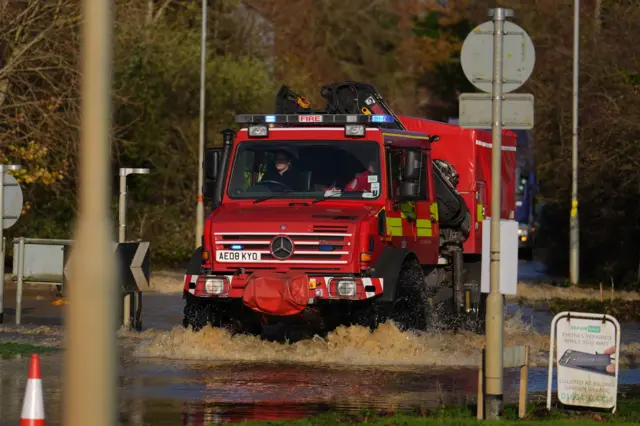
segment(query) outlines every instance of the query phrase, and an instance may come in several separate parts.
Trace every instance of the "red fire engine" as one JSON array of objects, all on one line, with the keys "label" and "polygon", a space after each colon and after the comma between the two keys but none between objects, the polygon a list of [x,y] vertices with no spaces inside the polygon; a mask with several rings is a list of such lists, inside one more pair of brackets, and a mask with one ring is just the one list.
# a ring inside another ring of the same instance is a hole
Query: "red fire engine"
[{"label": "red fire engine", "polygon": [[[206,220],[203,241],[187,265],[184,286],[184,326],[198,330],[208,324],[248,333],[259,333],[263,324],[292,319],[317,319],[325,331],[342,324],[358,324],[372,327],[391,318],[402,329],[461,328],[483,333],[486,295],[480,289],[482,234],[482,220],[490,215],[491,132],[463,129],[458,126],[423,119],[395,115],[371,84],[345,82],[323,87],[322,94],[328,105],[321,111],[313,111],[306,100],[283,86],[277,98],[275,115],[239,115],[236,121],[247,126],[238,131],[223,130],[223,148],[208,149],[204,164],[207,181],[205,191],[214,208]],[[512,219],[515,211],[515,134],[507,131],[503,135],[501,219]]]}]

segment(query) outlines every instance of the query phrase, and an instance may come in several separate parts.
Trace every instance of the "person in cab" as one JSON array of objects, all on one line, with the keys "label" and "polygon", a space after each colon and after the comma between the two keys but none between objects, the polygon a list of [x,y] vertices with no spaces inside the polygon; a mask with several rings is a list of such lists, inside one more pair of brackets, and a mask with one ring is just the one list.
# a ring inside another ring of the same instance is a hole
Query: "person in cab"
[{"label": "person in cab", "polygon": [[292,169],[292,155],[285,150],[281,150],[275,153],[274,167],[270,168],[264,175],[261,180],[261,182],[265,182],[269,181],[274,182],[278,182],[282,184],[283,188],[290,189],[297,191],[303,190],[303,180],[301,174]]},{"label": "person in cab", "polygon": [[376,168],[377,164],[376,157],[369,153],[364,159],[364,164],[366,164],[366,169],[362,172],[354,177],[345,187],[344,192],[368,192],[372,191],[372,183],[378,180],[371,180],[369,177],[376,176],[377,172]]}]

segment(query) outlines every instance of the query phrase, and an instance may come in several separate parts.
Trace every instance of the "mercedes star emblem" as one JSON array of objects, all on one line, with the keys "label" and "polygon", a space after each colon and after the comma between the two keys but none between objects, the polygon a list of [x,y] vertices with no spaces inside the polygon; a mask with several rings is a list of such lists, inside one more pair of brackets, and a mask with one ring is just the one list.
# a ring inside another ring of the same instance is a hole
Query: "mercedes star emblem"
[{"label": "mercedes star emblem", "polygon": [[285,236],[278,236],[273,239],[270,245],[270,249],[274,257],[282,260],[287,258],[291,256],[293,252],[293,243],[291,239]]}]

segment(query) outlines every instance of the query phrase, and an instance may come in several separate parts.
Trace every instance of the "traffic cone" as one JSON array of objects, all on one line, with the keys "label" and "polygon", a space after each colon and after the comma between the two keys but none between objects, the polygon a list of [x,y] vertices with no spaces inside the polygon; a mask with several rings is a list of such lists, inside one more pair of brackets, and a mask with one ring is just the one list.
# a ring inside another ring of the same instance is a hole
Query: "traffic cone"
[{"label": "traffic cone", "polygon": [[19,426],[45,426],[45,418],[42,387],[39,356],[36,354],[32,354],[28,378]]}]

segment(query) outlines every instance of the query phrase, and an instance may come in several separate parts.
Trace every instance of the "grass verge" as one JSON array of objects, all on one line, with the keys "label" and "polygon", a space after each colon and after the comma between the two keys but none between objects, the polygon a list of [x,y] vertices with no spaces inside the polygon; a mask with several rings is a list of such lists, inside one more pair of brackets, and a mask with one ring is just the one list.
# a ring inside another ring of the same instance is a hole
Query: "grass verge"
[{"label": "grass verge", "polygon": [[5,343],[0,343],[0,356],[28,355],[35,353],[39,354],[55,352],[59,349],[50,347],[40,346],[23,343],[13,342],[7,342]]},{"label": "grass verge", "polygon": [[[336,413],[332,412],[302,419],[288,420],[249,421],[238,424],[245,426],[318,426],[348,424],[353,425],[402,426],[437,425],[474,425],[484,423],[476,419],[475,406],[465,408],[447,408],[435,410],[419,410],[414,413],[377,412],[365,411],[355,414]],[[599,425],[603,423],[621,425],[637,425],[640,421],[640,399],[624,399],[618,401],[618,410],[614,415],[609,412],[581,412],[556,410],[549,412],[544,404],[531,404],[528,408],[528,415],[523,419],[519,419],[516,405],[509,405],[505,407],[504,418],[501,424],[536,425],[543,423],[550,426],[560,426]]]}]

